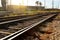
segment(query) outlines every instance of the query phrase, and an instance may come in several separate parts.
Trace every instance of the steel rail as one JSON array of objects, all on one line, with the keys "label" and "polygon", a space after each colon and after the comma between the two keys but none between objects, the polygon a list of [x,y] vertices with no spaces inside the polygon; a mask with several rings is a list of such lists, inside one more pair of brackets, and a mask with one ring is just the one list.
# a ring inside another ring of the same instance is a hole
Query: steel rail
[{"label": "steel rail", "polygon": [[30,17],[18,19],[8,21],[2,22],[0,22],[0,25],[10,23],[18,21],[27,20],[28,19],[35,18],[39,16],[41,16],[42,15],[38,15],[38,16]]},{"label": "steel rail", "polygon": [[14,33],[5,37],[0,40],[3,40],[8,39],[9,40],[13,39],[18,36],[27,31],[34,27],[43,22],[56,15],[55,13],[54,15],[52,15],[38,22],[27,27]]}]

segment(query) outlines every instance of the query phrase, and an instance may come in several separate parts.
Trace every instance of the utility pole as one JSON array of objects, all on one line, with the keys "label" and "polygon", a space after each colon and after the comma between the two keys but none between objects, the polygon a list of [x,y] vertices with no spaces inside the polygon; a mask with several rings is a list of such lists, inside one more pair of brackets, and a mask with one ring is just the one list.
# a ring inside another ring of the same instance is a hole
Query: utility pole
[{"label": "utility pole", "polygon": [[54,0],[52,0],[52,9],[54,9]]},{"label": "utility pole", "polygon": [[11,0],[10,1],[10,12],[11,10]]},{"label": "utility pole", "polygon": [[46,7],[46,0],[44,0],[44,7]]},{"label": "utility pole", "polygon": [[6,10],[6,0],[1,0],[2,7],[4,10],[5,12]]},{"label": "utility pole", "polygon": [[28,0],[27,1],[27,7],[28,5]]},{"label": "utility pole", "polygon": [[10,1],[10,6],[11,4],[11,0]]},{"label": "utility pole", "polygon": [[27,6],[26,10],[28,10],[28,0],[27,1]]},{"label": "utility pole", "polygon": [[22,5],[24,5],[24,0],[22,0]]},{"label": "utility pole", "polygon": [[59,0],[58,2],[58,10],[59,8]]}]

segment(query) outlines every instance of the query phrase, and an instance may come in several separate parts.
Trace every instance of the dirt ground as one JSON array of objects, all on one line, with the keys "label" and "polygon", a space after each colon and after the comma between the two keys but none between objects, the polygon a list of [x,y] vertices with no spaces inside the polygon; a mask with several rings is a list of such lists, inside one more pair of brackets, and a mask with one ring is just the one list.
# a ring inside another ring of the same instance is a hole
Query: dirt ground
[{"label": "dirt ground", "polygon": [[28,33],[27,31],[27,34],[25,38],[22,39],[25,40],[60,40],[60,14],[56,16],[53,20],[54,21],[44,23],[44,24],[37,26],[38,27],[34,29],[29,31]]}]

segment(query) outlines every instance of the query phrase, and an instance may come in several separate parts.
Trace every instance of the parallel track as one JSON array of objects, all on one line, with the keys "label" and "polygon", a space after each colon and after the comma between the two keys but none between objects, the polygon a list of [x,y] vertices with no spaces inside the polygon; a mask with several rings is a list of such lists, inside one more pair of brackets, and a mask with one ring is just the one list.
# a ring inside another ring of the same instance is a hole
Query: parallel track
[{"label": "parallel track", "polygon": [[[16,19],[17,20],[5,21],[5,22],[1,22],[0,25],[8,24],[10,26],[6,28],[10,29],[10,30],[13,29],[14,31],[13,32],[7,31],[6,33],[4,30],[5,30],[5,29],[3,30],[3,28],[1,32],[2,35],[0,35],[1,37],[3,35],[6,35],[0,38],[2,40],[9,39],[9,40],[13,39],[18,36],[29,30],[32,28],[38,25],[39,24],[49,19],[56,15],[56,14],[46,15],[46,16],[40,16],[38,15],[38,16],[32,18],[30,17],[30,18],[24,18],[24,19]],[[17,24],[19,24],[19,28],[18,25],[15,25],[15,27],[12,26],[11,28],[10,23],[17,22]],[[22,21],[22,22],[19,23],[19,21]],[[17,26],[18,28],[15,28]],[[20,27],[20,26],[23,26],[23,27]],[[20,25],[20,24],[22,24]],[[22,20],[23,20],[23,21]],[[7,29],[6,29],[7,30]]]},{"label": "parallel track", "polygon": [[33,18],[38,16],[42,16],[47,15],[49,14],[36,14],[38,15],[35,15],[31,16],[33,15],[23,16],[19,16],[7,17],[0,17],[0,22],[4,22],[8,21],[17,20],[17,22],[19,18],[19,20],[23,20]]}]

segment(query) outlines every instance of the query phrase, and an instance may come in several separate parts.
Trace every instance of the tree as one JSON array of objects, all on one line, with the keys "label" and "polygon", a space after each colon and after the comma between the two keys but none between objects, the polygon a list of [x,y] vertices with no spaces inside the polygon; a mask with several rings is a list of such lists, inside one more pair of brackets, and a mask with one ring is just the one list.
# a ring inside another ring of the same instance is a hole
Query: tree
[{"label": "tree", "polygon": [[[37,4],[37,7],[39,3],[39,1],[34,2]],[[36,6],[36,10],[38,10],[38,7],[37,8]]]},{"label": "tree", "polygon": [[41,8],[42,3],[40,1],[39,4]]},{"label": "tree", "polygon": [[39,7],[38,6],[39,4],[41,8],[42,3],[38,1],[35,2],[37,5],[36,9],[38,10]]},{"label": "tree", "polygon": [[39,1],[34,2],[37,4],[38,7]]}]

